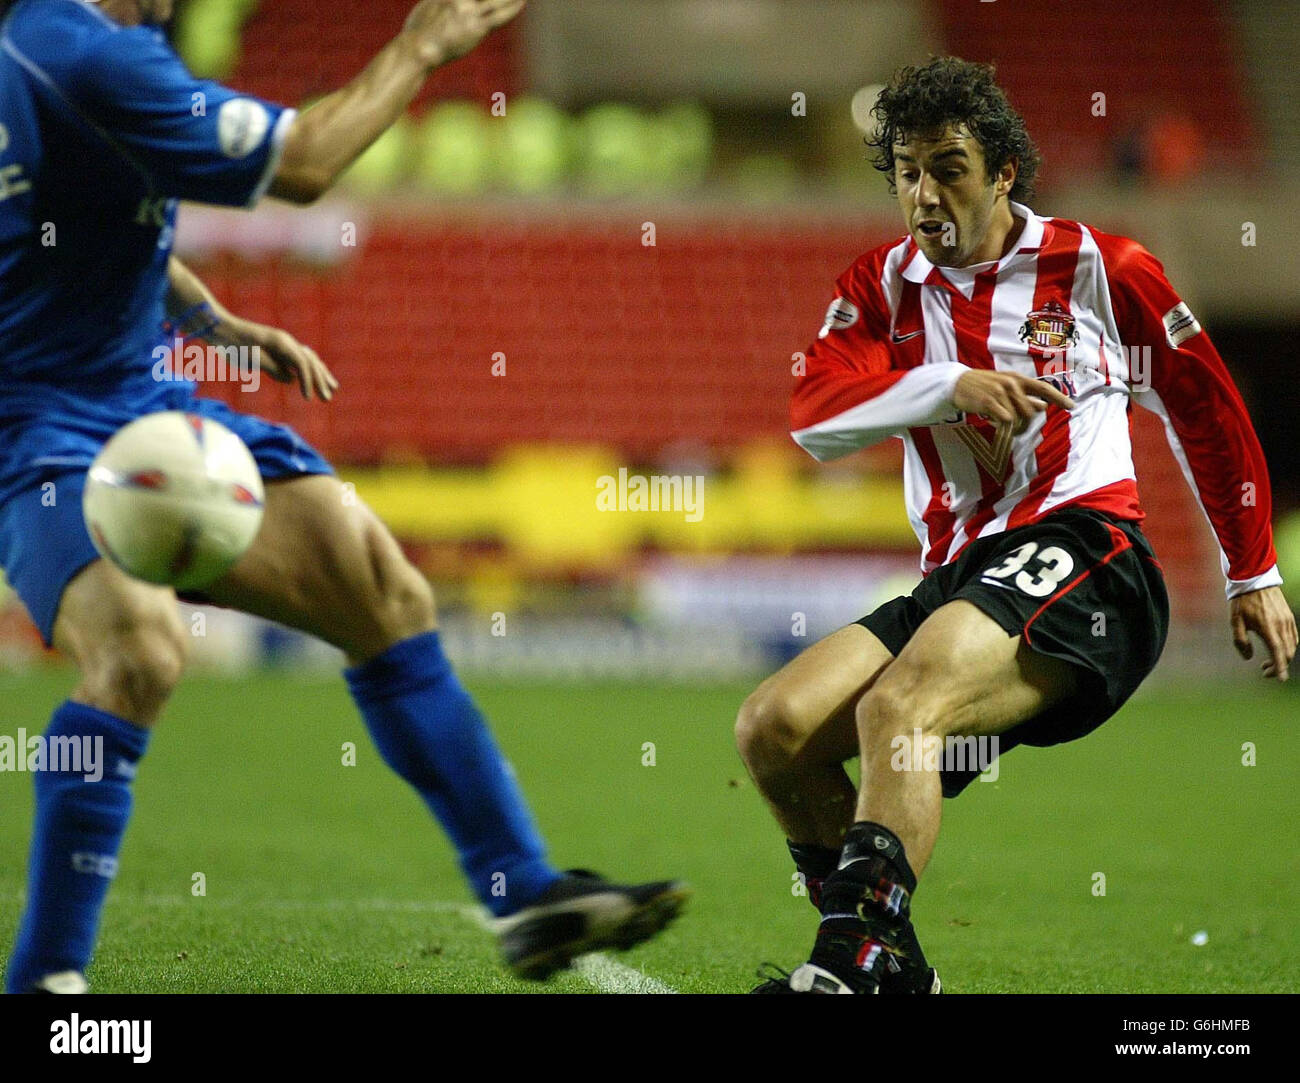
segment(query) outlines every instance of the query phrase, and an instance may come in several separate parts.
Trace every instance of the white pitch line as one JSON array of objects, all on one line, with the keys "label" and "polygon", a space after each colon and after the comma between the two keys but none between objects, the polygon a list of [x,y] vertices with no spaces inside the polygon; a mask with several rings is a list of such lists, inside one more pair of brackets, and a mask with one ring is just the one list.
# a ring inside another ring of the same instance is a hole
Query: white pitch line
[{"label": "white pitch line", "polygon": [[615,994],[676,994],[677,990],[658,980],[599,953],[594,953],[578,958],[573,967],[586,981],[601,992]]},{"label": "white pitch line", "polygon": [[[201,904],[205,906],[252,908],[291,911],[316,910],[358,910],[372,912],[452,913],[482,929],[491,931],[491,923],[482,907],[440,900],[334,899],[312,900],[211,898],[204,896]],[[599,992],[614,994],[674,994],[679,992],[669,985],[600,953],[591,953],[575,960],[573,970]],[[157,906],[181,906],[194,901],[188,896],[143,895],[121,898],[121,902]]]}]

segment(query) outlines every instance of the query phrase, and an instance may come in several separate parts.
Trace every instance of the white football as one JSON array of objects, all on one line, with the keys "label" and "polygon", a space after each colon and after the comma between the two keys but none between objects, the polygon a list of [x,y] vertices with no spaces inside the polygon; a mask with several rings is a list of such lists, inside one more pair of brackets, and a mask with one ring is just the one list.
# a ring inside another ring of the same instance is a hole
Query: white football
[{"label": "white football", "polygon": [[105,444],[90,469],[83,496],[83,511],[87,529],[99,553],[133,577],[185,591],[205,588],[231,568],[249,548],[260,527],[264,506],[264,488],[255,460],[244,443],[225,426],[194,414],[170,411],[143,416],[123,427]]}]

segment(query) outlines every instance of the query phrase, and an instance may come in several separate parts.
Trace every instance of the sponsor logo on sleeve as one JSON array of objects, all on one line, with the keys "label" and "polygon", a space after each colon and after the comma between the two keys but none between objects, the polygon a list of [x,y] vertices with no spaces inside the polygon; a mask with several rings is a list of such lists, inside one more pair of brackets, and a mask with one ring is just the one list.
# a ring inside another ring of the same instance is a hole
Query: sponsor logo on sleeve
[{"label": "sponsor logo on sleeve", "polygon": [[844,298],[838,296],[828,308],[823,326],[817,337],[824,338],[833,331],[841,331],[853,326],[860,319],[860,312],[856,305]]},{"label": "sponsor logo on sleeve", "polygon": [[1200,333],[1202,329],[1198,321],[1184,302],[1180,302],[1164,314],[1163,320],[1167,340],[1171,348],[1178,348],[1181,343]]},{"label": "sponsor logo on sleeve", "polygon": [[245,158],[262,144],[270,125],[270,117],[266,108],[259,102],[246,98],[236,98],[228,101],[221,106],[218,116],[218,138],[223,154],[232,159]]}]

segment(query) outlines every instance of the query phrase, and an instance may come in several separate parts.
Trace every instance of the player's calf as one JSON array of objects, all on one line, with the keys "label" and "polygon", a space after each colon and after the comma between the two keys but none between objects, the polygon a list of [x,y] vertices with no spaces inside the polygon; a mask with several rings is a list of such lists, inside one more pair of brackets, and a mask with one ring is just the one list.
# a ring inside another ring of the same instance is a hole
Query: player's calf
[{"label": "player's calf", "polygon": [[149,730],[182,672],[187,648],[171,591],[136,583],[101,559],[88,567],[63,590],[53,641],[80,667],[81,681],[73,697],[57,708],[45,732],[47,759],[34,778],[36,809],[25,907],[4,981],[7,991],[81,992],[94,945],[102,906],[118,864],[118,854],[132,808],[132,780],[148,745]]},{"label": "player's calf", "polygon": [[746,699],[738,715],[735,730],[736,745],[747,770],[787,837],[815,846],[837,844],[852,820],[856,793],[841,765],[855,750],[851,715],[846,712],[828,719],[825,705],[810,702],[770,679]]}]

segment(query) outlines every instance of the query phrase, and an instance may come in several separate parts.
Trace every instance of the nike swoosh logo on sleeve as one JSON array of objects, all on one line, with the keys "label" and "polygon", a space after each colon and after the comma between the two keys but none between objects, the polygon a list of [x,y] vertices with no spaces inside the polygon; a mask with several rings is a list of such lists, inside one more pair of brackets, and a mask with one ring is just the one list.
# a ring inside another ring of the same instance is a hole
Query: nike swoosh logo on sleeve
[{"label": "nike swoosh logo on sleeve", "polygon": [[891,340],[895,343],[902,343],[916,337],[925,334],[924,329],[920,329],[906,334],[900,335],[896,330],[891,332]]}]

